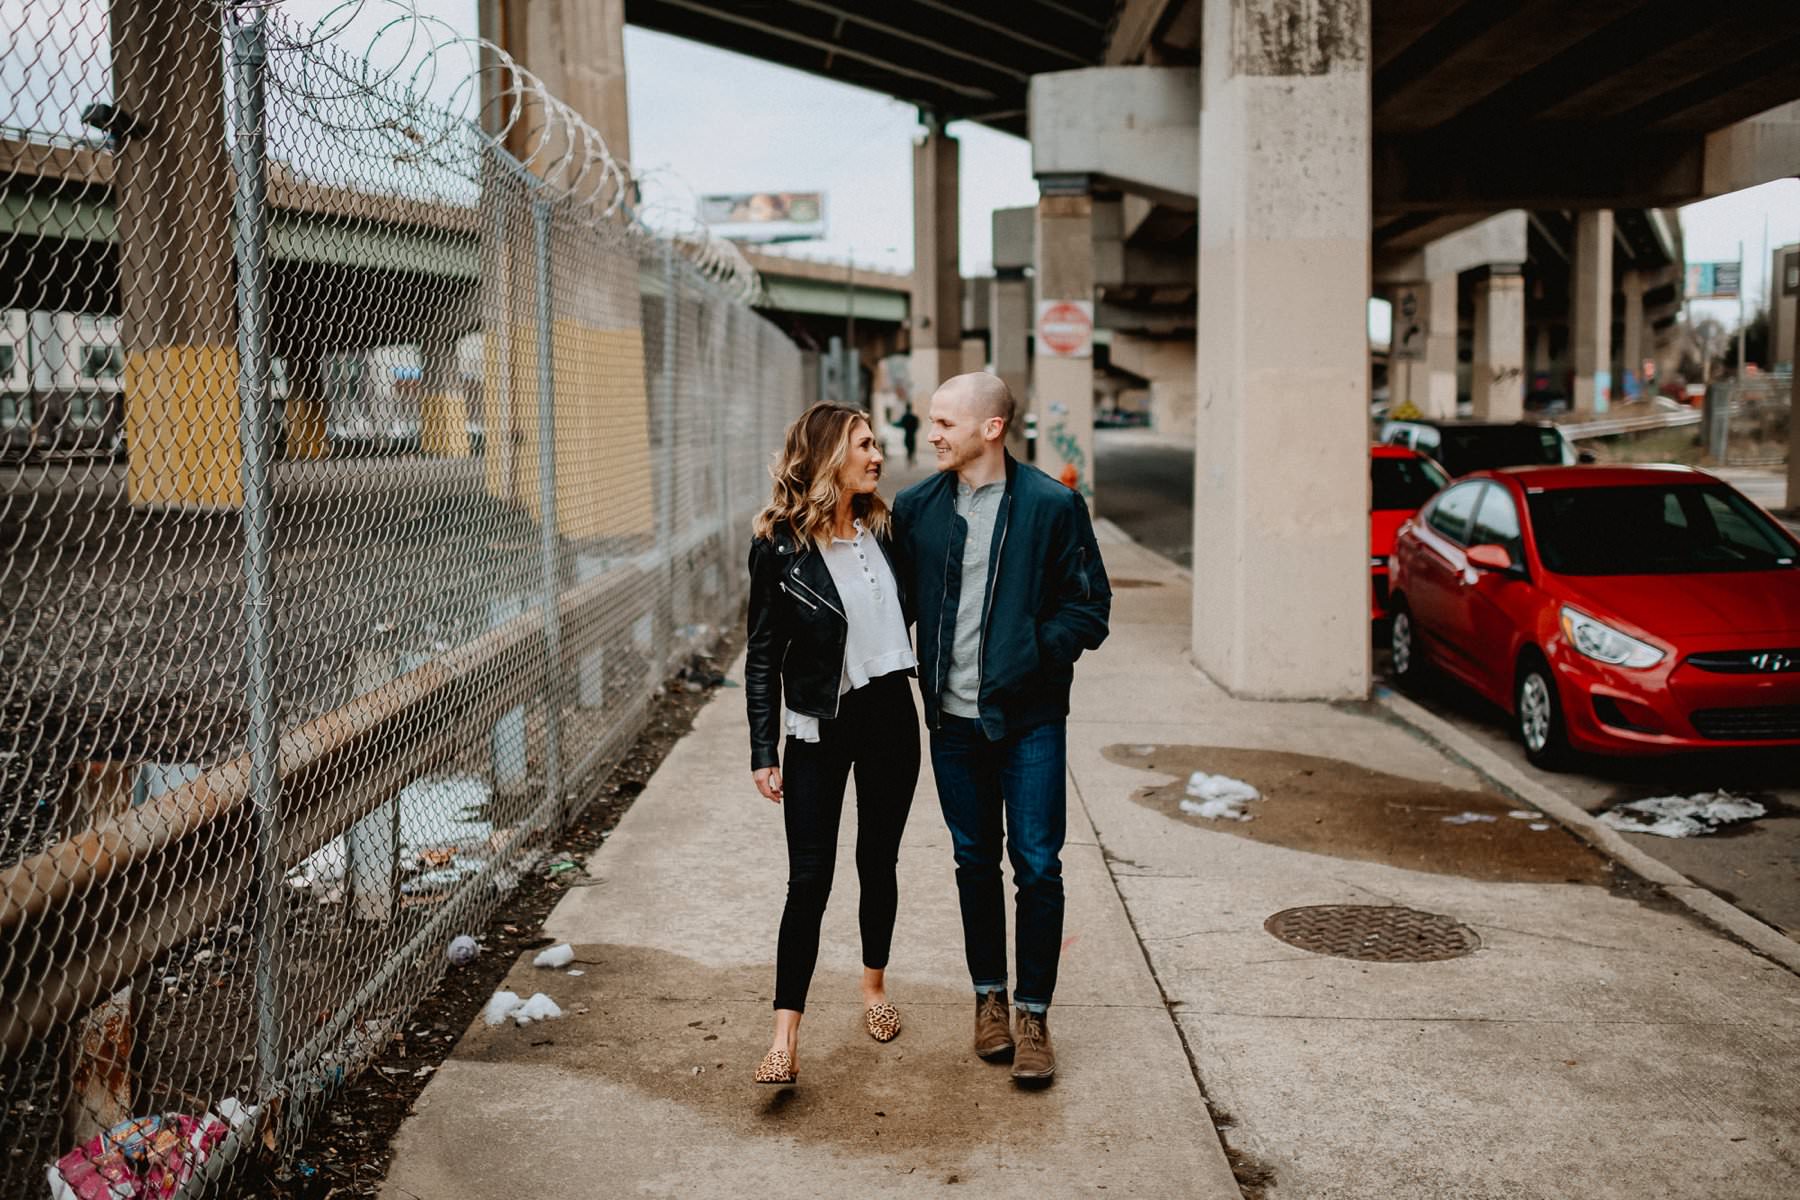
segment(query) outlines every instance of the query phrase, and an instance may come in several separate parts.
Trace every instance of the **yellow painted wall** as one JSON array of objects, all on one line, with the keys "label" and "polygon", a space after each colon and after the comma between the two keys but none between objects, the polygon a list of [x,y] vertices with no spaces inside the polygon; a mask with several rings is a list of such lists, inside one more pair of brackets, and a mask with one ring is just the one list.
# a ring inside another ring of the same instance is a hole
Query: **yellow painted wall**
[{"label": "yellow painted wall", "polygon": [[124,383],[124,424],[128,448],[127,487],[133,505],[211,506],[236,507],[242,504],[242,450],[239,425],[238,355],[232,346],[162,346],[126,355]]},{"label": "yellow painted wall", "polygon": [[[642,332],[639,328],[603,329],[561,320],[552,326],[552,365],[554,384],[558,531],[576,540],[599,537],[654,536],[653,484]],[[488,380],[495,381],[489,400],[486,476],[490,493],[519,504],[539,516],[537,381],[537,326],[519,322],[498,336],[490,335],[485,354]],[[503,376],[504,351],[510,351],[510,381]]]}]

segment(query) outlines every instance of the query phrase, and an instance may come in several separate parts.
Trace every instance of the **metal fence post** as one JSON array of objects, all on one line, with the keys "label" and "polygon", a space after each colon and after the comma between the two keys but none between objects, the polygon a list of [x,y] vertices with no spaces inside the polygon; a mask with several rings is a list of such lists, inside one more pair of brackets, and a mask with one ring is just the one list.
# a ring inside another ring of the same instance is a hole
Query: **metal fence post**
[{"label": "metal fence post", "polygon": [[550,202],[540,199],[533,202],[536,284],[539,485],[545,632],[547,659],[545,687],[545,792],[553,823],[560,824],[563,815],[561,799],[561,702],[563,657],[559,603],[560,595],[557,549],[558,536],[555,467],[555,417],[553,363],[552,291],[550,247]]},{"label": "metal fence post", "polygon": [[650,688],[658,687],[669,668],[673,644],[675,600],[675,520],[676,420],[678,351],[680,288],[674,246],[666,239],[661,246],[664,291],[659,432],[662,447],[657,519],[658,556],[662,571],[662,587],[658,605],[656,666],[649,681]]},{"label": "metal fence post", "polygon": [[240,418],[243,464],[244,606],[252,805],[258,828],[258,864],[254,889],[258,948],[256,964],[258,1089],[264,1099],[278,1095],[285,1072],[282,1059],[283,1023],[278,992],[282,950],[281,869],[277,717],[274,702],[270,477],[269,366],[267,283],[268,218],[265,173],[265,13],[257,9],[244,14],[226,13],[230,29],[233,94],[232,156],[234,161],[233,252],[235,265]]}]

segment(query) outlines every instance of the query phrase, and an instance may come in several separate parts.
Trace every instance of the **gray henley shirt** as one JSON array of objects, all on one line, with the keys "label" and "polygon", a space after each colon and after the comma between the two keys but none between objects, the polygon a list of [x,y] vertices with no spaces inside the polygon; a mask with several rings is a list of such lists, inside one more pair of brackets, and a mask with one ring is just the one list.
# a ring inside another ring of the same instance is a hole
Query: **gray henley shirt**
[{"label": "gray henley shirt", "polygon": [[954,511],[966,521],[967,531],[962,557],[962,580],[954,626],[946,684],[940,702],[944,712],[971,720],[979,717],[978,700],[981,680],[982,616],[985,605],[990,552],[1000,501],[1004,493],[1004,479],[975,489],[958,480]]}]

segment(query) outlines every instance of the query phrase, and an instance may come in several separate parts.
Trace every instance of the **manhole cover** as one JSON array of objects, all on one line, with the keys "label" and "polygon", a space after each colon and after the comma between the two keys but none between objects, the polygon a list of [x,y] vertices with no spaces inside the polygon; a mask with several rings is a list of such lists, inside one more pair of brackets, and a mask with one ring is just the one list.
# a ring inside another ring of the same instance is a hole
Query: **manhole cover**
[{"label": "manhole cover", "polygon": [[1265,922],[1265,930],[1278,939],[1310,952],[1364,961],[1387,962],[1418,962],[1439,961],[1467,955],[1480,946],[1479,937],[1469,928],[1444,916],[1401,907],[1331,905],[1294,908],[1276,913]]}]

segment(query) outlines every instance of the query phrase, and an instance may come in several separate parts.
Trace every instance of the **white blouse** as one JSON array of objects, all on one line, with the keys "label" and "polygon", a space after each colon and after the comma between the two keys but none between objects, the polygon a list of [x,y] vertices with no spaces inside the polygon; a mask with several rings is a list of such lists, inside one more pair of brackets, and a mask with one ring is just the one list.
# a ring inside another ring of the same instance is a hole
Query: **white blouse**
[{"label": "white blouse", "polygon": [[[838,592],[848,624],[840,696],[883,675],[914,668],[917,664],[906,630],[897,585],[886,557],[859,520],[855,523],[856,535],[850,539],[834,538],[821,554]],[[784,707],[786,733],[805,742],[819,742],[819,719]]]}]

